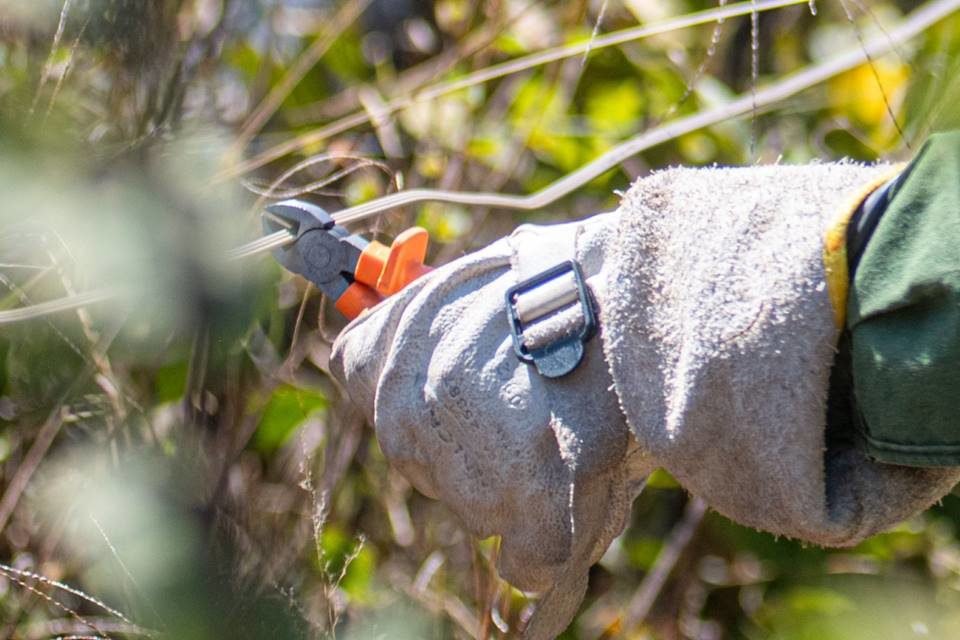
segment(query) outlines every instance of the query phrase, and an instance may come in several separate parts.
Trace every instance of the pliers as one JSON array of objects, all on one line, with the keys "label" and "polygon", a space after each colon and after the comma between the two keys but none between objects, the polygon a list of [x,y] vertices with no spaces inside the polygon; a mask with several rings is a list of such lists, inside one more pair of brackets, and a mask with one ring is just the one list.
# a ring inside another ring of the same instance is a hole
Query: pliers
[{"label": "pliers", "polygon": [[283,267],[308,279],[333,301],[336,309],[349,319],[354,318],[432,269],[424,264],[429,238],[428,232],[420,227],[413,227],[398,235],[389,247],[376,241],[369,241],[341,226],[322,207],[300,200],[293,199],[276,203],[267,207],[262,217],[265,233],[270,234],[286,228],[295,238],[285,246],[274,250],[273,255]]}]

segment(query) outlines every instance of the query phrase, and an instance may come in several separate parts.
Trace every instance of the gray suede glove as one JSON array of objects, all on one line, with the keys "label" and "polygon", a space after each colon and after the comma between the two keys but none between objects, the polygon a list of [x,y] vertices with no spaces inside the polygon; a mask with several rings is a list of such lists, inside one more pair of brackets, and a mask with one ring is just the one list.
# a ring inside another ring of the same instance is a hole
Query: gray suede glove
[{"label": "gray suede glove", "polygon": [[[523,227],[510,237],[430,273],[347,327],[335,345],[331,366],[358,404],[366,410],[386,457],[424,494],[442,500],[475,536],[501,535],[500,573],[518,588],[546,593],[527,629],[527,637],[546,638],[560,634],[574,614],[586,590],[588,569],[619,533],[648,468],[631,439],[601,350],[601,335],[587,342],[583,359],[572,373],[557,379],[546,378],[516,356],[507,323],[504,292],[518,281],[516,260],[530,250],[533,262],[549,243],[574,250],[597,300],[602,300],[604,251],[619,219],[609,213],[584,224],[574,223],[549,227]],[[541,326],[530,332],[529,342],[555,330]],[[561,325],[570,320],[560,313],[553,320]]]}]

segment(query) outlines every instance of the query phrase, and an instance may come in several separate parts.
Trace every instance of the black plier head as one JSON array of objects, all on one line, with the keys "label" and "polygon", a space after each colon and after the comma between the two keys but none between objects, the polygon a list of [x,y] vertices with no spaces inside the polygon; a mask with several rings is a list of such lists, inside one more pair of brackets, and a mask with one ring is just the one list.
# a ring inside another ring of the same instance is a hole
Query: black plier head
[{"label": "black plier head", "polygon": [[321,291],[335,300],[340,298],[352,282],[358,260],[368,242],[360,236],[349,233],[344,227],[337,225],[332,216],[319,206],[299,200],[286,200],[268,206],[262,218],[265,232],[269,234],[285,229],[295,237],[292,243],[273,251],[274,258],[286,269],[303,276],[315,284]]}]

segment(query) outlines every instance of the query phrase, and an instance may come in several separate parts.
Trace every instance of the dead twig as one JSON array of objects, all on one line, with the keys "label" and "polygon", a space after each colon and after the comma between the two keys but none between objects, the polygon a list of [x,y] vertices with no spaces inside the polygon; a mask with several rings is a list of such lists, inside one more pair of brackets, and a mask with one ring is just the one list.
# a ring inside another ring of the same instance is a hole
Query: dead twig
[{"label": "dead twig", "polygon": [[632,630],[645,620],[676,564],[690,543],[706,512],[706,504],[701,498],[693,497],[689,501],[679,524],[675,527],[652,568],[627,606],[622,627],[626,631]]},{"label": "dead twig", "polygon": [[59,432],[63,422],[63,418],[67,409],[59,406],[50,415],[39,431],[30,448],[5,490],[0,502],[0,533],[5,529],[21,497],[27,486]]}]

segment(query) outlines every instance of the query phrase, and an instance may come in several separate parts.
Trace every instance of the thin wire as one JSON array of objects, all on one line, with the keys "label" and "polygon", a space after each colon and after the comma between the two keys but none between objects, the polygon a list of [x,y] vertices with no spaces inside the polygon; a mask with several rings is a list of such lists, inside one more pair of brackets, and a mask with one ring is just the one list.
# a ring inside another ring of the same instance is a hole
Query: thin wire
[{"label": "thin wire", "polygon": [[[372,166],[380,169],[390,177],[390,168],[382,161],[358,155],[340,154],[321,154],[300,162],[266,186],[257,185],[250,181],[241,180],[244,187],[261,197],[257,202],[259,206],[266,198],[275,199],[285,199],[299,196],[309,192],[315,192],[322,188],[347,176],[356,171]],[[344,159],[355,160],[355,164],[351,165],[304,185],[281,190],[280,187],[295,174],[311,166],[327,161]]]},{"label": "thin wire", "polygon": [[238,260],[250,257],[273,250],[273,249],[285,246],[293,241],[296,236],[286,229],[281,229],[271,234],[264,236],[242,246],[229,250],[226,256],[228,261]]},{"label": "thin wire", "polygon": [[[891,121],[900,139],[904,144],[908,150],[912,151],[912,147],[907,139],[894,111],[893,107],[874,60],[874,56],[867,54],[867,61],[876,85],[881,95],[885,108],[887,114]],[[848,22],[852,28],[859,42],[863,43],[863,34],[852,13],[846,0],[839,0]],[[892,45],[891,49],[898,54],[896,47]],[[883,32],[882,25],[881,32]]]}]

